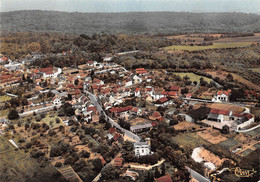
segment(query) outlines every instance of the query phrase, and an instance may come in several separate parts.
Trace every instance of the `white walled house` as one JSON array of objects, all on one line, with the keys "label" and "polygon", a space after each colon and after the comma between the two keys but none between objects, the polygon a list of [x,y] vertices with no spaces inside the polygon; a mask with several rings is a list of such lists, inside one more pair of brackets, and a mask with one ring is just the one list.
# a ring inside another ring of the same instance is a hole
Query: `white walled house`
[{"label": "white walled house", "polygon": [[61,104],[61,98],[59,96],[55,96],[52,101],[54,105],[58,105]]},{"label": "white walled house", "polygon": [[128,80],[127,82],[126,80],[125,87],[133,86],[131,85],[133,85],[133,81],[132,80]]},{"label": "white walled house", "polygon": [[134,84],[138,84],[142,82],[142,79],[136,75],[134,75],[133,78]]},{"label": "white walled house", "polygon": [[149,155],[154,153],[152,152],[151,151],[150,141],[146,141],[144,142],[140,142],[134,143],[134,151],[136,156],[144,156]]},{"label": "white walled house", "polygon": [[212,99],[213,102],[228,102],[230,93],[231,93],[231,90],[227,90],[229,91],[218,91],[217,93]]},{"label": "white walled house", "polygon": [[158,100],[164,97],[164,95],[160,92],[152,92],[151,96],[152,96],[154,100]]},{"label": "white walled house", "polygon": [[135,92],[135,96],[138,97],[142,96],[141,95],[140,88],[136,88]]},{"label": "white walled house", "polygon": [[60,68],[59,67],[57,71],[54,71],[52,70],[44,72],[43,75],[44,79],[51,77],[55,78],[59,77],[57,76],[62,73],[62,69]]}]

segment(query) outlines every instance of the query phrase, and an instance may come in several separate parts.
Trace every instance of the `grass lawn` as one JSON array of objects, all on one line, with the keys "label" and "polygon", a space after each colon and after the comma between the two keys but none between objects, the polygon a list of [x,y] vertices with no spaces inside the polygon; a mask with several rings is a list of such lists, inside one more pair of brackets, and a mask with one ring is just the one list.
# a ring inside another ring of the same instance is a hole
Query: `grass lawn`
[{"label": "grass lawn", "polygon": [[233,42],[228,43],[214,43],[213,45],[205,46],[196,46],[180,45],[175,45],[167,47],[165,47],[162,49],[169,50],[183,50],[194,51],[201,50],[212,49],[227,48],[244,47],[250,46],[253,43],[247,42]]},{"label": "grass lawn", "polygon": [[209,84],[211,80],[212,82],[212,79],[198,75],[197,75],[193,73],[189,73],[181,72],[179,73],[177,72],[173,74],[178,75],[182,78],[186,76],[187,75],[190,79],[190,81],[194,82],[192,81],[196,81],[199,82],[201,77],[206,81],[207,81]]},{"label": "grass lawn", "polygon": [[197,147],[202,146],[204,144],[206,145],[210,145],[210,143],[202,139],[200,136],[196,135],[196,133],[180,133],[177,136],[173,137],[172,136],[172,141],[176,143],[182,147],[187,147],[191,149],[193,149]]},{"label": "grass lawn", "polygon": [[11,97],[4,95],[5,96],[0,96],[0,102],[3,102],[11,100]]},{"label": "grass lawn", "polygon": [[46,117],[41,120],[41,122],[45,122],[46,124],[50,125],[51,121],[54,128],[55,127],[56,127],[60,125],[63,125],[63,123],[61,119],[60,119],[60,123],[56,123],[56,118],[59,118],[59,117],[52,114],[50,115],[46,115]]}]

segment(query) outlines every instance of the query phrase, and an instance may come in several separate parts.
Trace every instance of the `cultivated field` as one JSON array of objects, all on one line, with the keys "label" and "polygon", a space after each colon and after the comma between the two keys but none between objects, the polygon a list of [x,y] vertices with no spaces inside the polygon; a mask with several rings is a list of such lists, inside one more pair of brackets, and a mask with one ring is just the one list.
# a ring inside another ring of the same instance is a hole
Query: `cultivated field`
[{"label": "cultivated field", "polygon": [[190,81],[194,82],[192,81],[196,81],[199,82],[201,77],[207,82],[210,83],[211,80],[212,82],[212,79],[198,75],[197,75],[193,73],[187,73],[181,72],[179,73],[177,72],[173,74],[180,76],[182,78],[186,76],[187,75],[190,79]]},{"label": "cultivated field", "polygon": [[162,49],[169,50],[181,50],[196,51],[200,50],[215,49],[228,48],[245,47],[249,46],[253,43],[247,42],[231,42],[227,43],[213,43],[213,45],[205,46],[196,46],[180,45],[175,45],[167,47],[165,47]]},{"label": "cultivated field", "polygon": [[210,143],[204,140],[199,136],[195,133],[179,133],[177,136],[173,137],[172,136],[172,141],[185,148],[186,147],[192,149],[193,149],[200,146],[204,144],[207,145],[211,144]]},{"label": "cultivated field", "polygon": [[260,73],[260,68],[251,68],[250,70],[254,72]]},{"label": "cultivated field", "polygon": [[252,89],[259,90],[260,92],[260,86],[257,85],[251,82],[236,74],[232,73],[233,79],[235,80],[239,80],[237,81],[245,85],[246,85],[250,88]]}]

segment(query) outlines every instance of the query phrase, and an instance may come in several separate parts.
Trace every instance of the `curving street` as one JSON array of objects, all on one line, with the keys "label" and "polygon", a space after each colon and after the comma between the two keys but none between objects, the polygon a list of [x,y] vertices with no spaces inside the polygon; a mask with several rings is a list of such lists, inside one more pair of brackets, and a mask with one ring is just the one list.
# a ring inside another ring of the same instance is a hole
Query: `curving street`
[{"label": "curving street", "polygon": [[98,103],[95,95],[87,91],[85,91],[93,104],[97,109],[100,115],[103,114],[105,117],[107,121],[109,121],[110,124],[115,127],[121,131],[130,138],[136,141],[136,142],[140,142],[141,138],[137,135],[128,130],[127,130],[123,128],[116,122],[111,118],[107,116],[105,112],[103,110],[99,103]]}]

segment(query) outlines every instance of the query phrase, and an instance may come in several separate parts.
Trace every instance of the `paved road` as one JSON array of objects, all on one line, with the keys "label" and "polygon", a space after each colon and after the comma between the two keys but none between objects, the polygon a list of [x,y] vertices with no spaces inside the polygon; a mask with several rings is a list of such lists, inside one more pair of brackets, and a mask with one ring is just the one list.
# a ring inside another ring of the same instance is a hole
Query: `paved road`
[{"label": "paved road", "polygon": [[200,182],[210,182],[210,180],[201,175],[195,171],[190,168],[186,166],[185,168],[190,172],[191,176]]},{"label": "paved road", "polygon": [[260,124],[252,128],[244,130],[234,130],[237,132],[241,132],[241,133],[245,132],[249,132],[258,128],[259,126],[260,128]]},{"label": "paved road", "polygon": [[111,118],[107,116],[105,112],[103,110],[99,103],[98,103],[95,95],[87,91],[86,92],[88,95],[91,101],[95,106],[97,109],[99,113],[99,114],[103,114],[110,123],[112,125],[123,132],[124,133],[130,138],[136,141],[136,142],[140,142],[141,138],[137,135],[128,130],[127,130],[123,128]]}]

